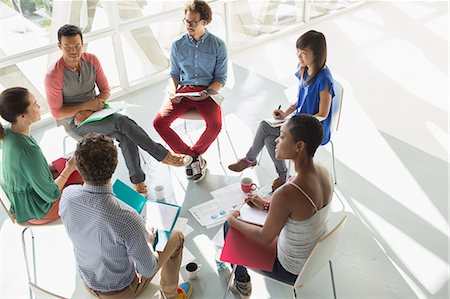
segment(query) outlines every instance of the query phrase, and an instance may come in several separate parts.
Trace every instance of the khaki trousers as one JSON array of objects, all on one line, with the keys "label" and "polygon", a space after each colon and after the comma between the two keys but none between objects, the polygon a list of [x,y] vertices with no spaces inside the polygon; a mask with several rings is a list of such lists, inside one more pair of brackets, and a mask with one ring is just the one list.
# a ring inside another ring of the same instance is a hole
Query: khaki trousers
[{"label": "khaki trousers", "polygon": [[[179,276],[179,271],[182,259],[184,240],[183,234],[179,231],[173,231],[164,250],[160,252],[155,253],[158,259],[158,270],[161,269],[161,277],[160,284],[167,298],[171,299],[177,297],[177,292]],[[152,279],[153,277],[148,278],[144,277],[139,278],[135,277],[132,283],[122,290],[104,293],[102,292],[95,291],[87,287],[88,291],[93,295],[99,298],[106,299],[119,299],[134,298],[140,295],[145,289]]]}]

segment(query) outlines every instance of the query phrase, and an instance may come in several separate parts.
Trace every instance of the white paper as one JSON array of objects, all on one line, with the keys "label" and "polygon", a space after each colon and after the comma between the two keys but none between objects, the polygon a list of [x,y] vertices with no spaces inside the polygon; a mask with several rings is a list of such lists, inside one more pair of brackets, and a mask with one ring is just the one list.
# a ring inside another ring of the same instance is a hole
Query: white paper
[{"label": "white paper", "polygon": [[213,238],[212,239],[213,243],[218,246],[221,247],[223,247],[224,243],[224,235],[223,228],[220,228]]},{"label": "white paper", "polygon": [[188,224],[187,223],[183,231],[183,235],[186,237],[187,236],[195,230]]},{"label": "white paper", "polygon": [[173,229],[175,230],[179,230],[179,231],[183,232],[187,224],[188,220],[188,218],[179,217],[176,222]]},{"label": "white paper", "polygon": [[173,96],[178,97],[178,96],[185,97],[198,97],[202,94],[199,92],[185,92],[183,93],[177,93]]},{"label": "white paper", "polygon": [[147,201],[147,223],[152,226],[165,231],[170,231],[174,222],[180,207],[165,204],[151,201]]},{"label": "white paper", "polygon": [[226,98],[219,93],[214,93],[216,94],[212,94],[208,95],[217,103],[217,105],[221,106],[223,102],[225,99]]},{"label": "white paper", "polygon": [[263,211],[253,207],[251,207],[247,204],[244,204],[240,210],[240,214],[239,219],[240,219],[246,222],[256,224],[261,226],[265,224],[264,223],[268,213],[265,211]]},{"label": "white paper", "polygon": [[189,211],[194,217],[202,226],[206,226],[214,224],[220,224],[219,221],[225,221],[227,214],[230,209],[224,209],[218,204],[217,200],[213,199],[213,200],[208,201],[196,206],[190,208]]},{"label": "white paper", "polygon": [[221,219],[218,221],[208,225],[205,227],[208,229],[221,225],[226,221],[226,218],[222,218],[224,219]]},{"label": "white paper", "polygon": [[181,231],[185,237],[194,231],[194,230],[191,226],[187,224],[188,220],[188,218],[179,217],[173,229]]},{"label": "white paper", "polygon": [[183,254],[182,261],[180,266],[181,268],[185,266],[189,263],[195,260],[195,256],[185,247],[183,249]]},{"label": "white paper", "polygon": [[245,197],[245,193],[242,191],[240,183],[235,183],[213,191],[211,193],[213,197],[219,204],[222,208],[226,209],[235,208],[241,205],[244,201]]},{"label": "white paper", "polygon": [[270,119],[264,119],[263,121],[267,123],[272,127],[279,127],[287,120],[285,119],[281,120],[277,120],[273,118],[268,118]]}]

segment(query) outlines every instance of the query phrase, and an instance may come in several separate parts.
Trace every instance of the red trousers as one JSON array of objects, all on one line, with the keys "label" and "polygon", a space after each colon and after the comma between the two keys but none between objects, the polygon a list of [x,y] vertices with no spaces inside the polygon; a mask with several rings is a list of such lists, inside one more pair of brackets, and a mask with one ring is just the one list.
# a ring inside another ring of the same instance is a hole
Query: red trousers
[{"label": "red trousers", "polygon": [[[153,122],[154,127],[159,134],[175,153],[188,155],[194,157],[203,154],[209,147],[217,137],[221,129],[222,123],[222,114],[220,106],[215,103],[209,96],[208,98],[202,101],[194,101],[187,98],[183,98],[180,103],[172,103],[170,100],[164,104],[160,111],[155,118]],[[206,121],[206,129],[195,144],[191,147],[186,144],[170,126],[173,121],[190,111],[191,110],[196,110],[199,115]],[[184,86],[176,92],[187,92],[200,91],[205,89],[205,87],[189,86]]]}]

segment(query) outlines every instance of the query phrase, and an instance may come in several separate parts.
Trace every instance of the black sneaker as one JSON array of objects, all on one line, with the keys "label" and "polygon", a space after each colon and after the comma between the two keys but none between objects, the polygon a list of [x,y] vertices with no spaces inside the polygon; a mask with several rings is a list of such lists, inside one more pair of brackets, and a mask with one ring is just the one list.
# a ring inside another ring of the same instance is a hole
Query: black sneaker
[{"label": "black sneaker", "polygon": [[205,177],[206,171],[207,162],[206,161],[203,157],[199,155],[198,157],[194,158],[194,160],[191,165],[193,173],[193,177],[194,182],[200,182]]},{"label": "black sneaker", "polygon": [[231,287],[230,285],[230,290],[234,293],[239,294],[240,298],[243,299],[249,299],[252,292],[252,287],[251,282],[250,280],[246,282],[241,282],[237,281],[234,277]]},{"label": "black sneaker", "polygon": [[188,179],[192,179],[194,175],[193,172],[192,165],[191,167],[192,163],[196,160],[194,158],[191,163],[185,166],[185,170],[186,176]]}]

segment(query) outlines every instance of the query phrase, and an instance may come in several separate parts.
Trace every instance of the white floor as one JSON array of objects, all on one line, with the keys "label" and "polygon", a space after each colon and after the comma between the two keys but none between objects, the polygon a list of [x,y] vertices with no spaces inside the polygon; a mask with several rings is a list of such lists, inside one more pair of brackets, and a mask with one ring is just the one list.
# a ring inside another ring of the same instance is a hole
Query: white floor
[{"label": "white floor", "polygon": [[[299,32],[239,53],[232,57],[234,80],[223,93],[228,97],[223,107],[228,129],[239,156],[245,155],[259,120],[268,117],[272,109],[291,100],[297,82],[293,75],[296,65],[295,40],[303,32],[310,29],[322,31],[328,39],[328,64],[334,76],[344,87],[344,103],[339,130],[333,136],[336,151],[338,184],[333,204],[333,221],[348,214],[349,220],[333,260],[338,298],[449,298],[448,150],[448,2],[374,2],[317,23]],[[169,171],[148,157],[147,182],[152,185],[164,184],[175,201],[183,205],[183,215],[188,218],[187,208],[195,201],[212,198],[208,192],[240,179],[234,174],[224,173],[218,161],[217,148],[214,143],[205,155],[210,168],[207,178],[200,184],[187,183],[180,170]],[[38,266],[43,284],[56,292],[70,297],[75,270],[69,242],[60,227],[38,233]],[[10,224],[2,210],[1,246],[0,298],[26,298],[28,293],[19,236],[20,229]],[[163,100],[165,82],[126,96],[124,100],[147,108],[129,108],[126,112],[147,130],[153,139],[160,140],[151,126],[152,120]],[[224,276],[206,269],[194,283],[193,298],[222,298]],[[64,134],[61,128],[48,127],[34,131],[49,161],[62,155],[61,143]],[[201,261],[210,262],[210,253],[202,251],[202,242],[212,237],[218,229],[204,230],[191,218],[188,223],[197,230],[188,237],[187,248]],[[254,298],[289,298],[289,289],[253,274]],[[310,285],[306,286],[302,294],[306,298],[328,298],[332,296],[328,273],[323,270]],[[276,175],[266,153],[260,166],[245,172],[264,186]],[[220,137],[224,165],[234,162],[235,158],[223,131]],[[318,151],[317,160],[331,167],[330,147],[326,146]],[[115,176],[128,182],[126,170],[122,160]],[[194,138],[203,124],[190,122],[189,127]]]}]

